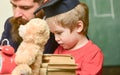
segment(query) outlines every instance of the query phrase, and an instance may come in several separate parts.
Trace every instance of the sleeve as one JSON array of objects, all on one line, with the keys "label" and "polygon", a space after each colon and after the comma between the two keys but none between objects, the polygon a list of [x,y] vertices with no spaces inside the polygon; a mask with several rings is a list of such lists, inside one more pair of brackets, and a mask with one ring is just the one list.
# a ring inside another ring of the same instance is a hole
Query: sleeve
[{"label": "sleeve", "polygon": [[50,37],[49,40],[48,40],[46,45],[45,46],[44,54],[53,54],[55,50],[58,46],[58,44],[55,40],[54,34],[50,33]]},{"label": "sleeve", "polygon": [[96,52],[94,55],[94,53],[90,54],[88,54],[88,55],[83,62],[81,66],[81,71],[80,75],[102,75],[102,71],[103,61],[103,55],[101,51]]},{"label": "sleeve", "polygon": [[8,18],[5,23],[4,27],[4,31],[2,33],[1,40],[0,41],[0,45],[2,41],[2,40],[6,38],[9,39],[10,35],[11,23],[10,25],[9,19],[11,18]]},{"label": "sleeve", "polygon": [[[0,45],[3,39],[8,39],[9,40],[9,44],[15,49],[15,53],[19,45],[19,43],[13,41],[11,35],[10,30],[11,32],[11,28],[12,26],[10,22],[9,23],[10,18],[13,18],[11,17],[7,19],[4,26],[4,30],[2,34],[1,40],[0,41]],[[3,43],[6,44],[6,43],[7,42]]]}]

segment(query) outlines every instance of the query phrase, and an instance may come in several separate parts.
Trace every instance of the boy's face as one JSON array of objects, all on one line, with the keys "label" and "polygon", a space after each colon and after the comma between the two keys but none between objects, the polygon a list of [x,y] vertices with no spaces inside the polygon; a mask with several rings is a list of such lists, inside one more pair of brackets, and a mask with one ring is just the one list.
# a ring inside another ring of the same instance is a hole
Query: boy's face
[{"label": "boy's face", "polygon": [[73,49],[75,49],[76,48],[79,41],[79,32],[78,34],[77,29],[75,29],[71,32],[69,28],[65,28],[60,25],[58,25],[54,23],[49,24],[48,22],[51,32],[54,33],[55,37],[55,39],[58,43],[59,45],[60,43],[60,47],[61,46],[65,49],[70,49],[68,50]]},{"label": "boy's face", "polygon": [[[13,17],[17,19],[18,19],[18,21],[22,22],[22,20],[24,20],[28,21],[33,18],[35,17],[33,13],[36,9],[40,6],[39,3],[35,2],[32,1],[34,0],[10,0],[11,5],[12,3],[13,13]],[[19,19],[20,19],[20,20],[19,21]]]}]

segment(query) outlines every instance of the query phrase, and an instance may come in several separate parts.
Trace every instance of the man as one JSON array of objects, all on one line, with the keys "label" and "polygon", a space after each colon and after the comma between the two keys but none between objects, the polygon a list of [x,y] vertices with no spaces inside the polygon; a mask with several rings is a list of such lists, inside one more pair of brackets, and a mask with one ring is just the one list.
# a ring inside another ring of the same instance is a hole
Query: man
[{"label": "man", "polygon": [[[18,31],[18,29],[21,24],[23,25],[25,24],[30,20],[36,17],[43,18],[44,14],[43,10],[42,9],[39,13],[38,12],[36,16],[33,14],[36,9],[42,4],[46,2],[48,0],[10,0],[11,5],[12,3],[13,12],[13,16],[7,19],[7,21],[5,23],[4,29],[1,39],[0,43],[4,38],[5,40],[5,38],[9,40],[9,44],[13,47],[14,47],[15,51],[16,51],[22,40],[23,39],[19,36]],[[45,46],[44,54],[45,53],[53,53],[55,49],[58,45],[55,41],[54,39],[54,35],[52,34],[51,33],[50,38]]]}]

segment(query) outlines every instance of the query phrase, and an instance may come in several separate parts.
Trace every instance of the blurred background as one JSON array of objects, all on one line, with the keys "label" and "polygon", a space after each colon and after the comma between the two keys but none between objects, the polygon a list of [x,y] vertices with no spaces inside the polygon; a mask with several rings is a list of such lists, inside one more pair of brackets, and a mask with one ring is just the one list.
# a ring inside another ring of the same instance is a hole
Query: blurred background
[{"label": "blurred background", "polygon": [[12,10],[10,2],[10,0],[0,0],[0,37],[1,39],[1,35],[3,30],[5,20],[12,15]]},{"label": "blurred background", "polygon": [[[89,23],[89,30],[88,34],[89,38],[101,48],[103,53],[104,53],[104,60],[103,71],[103,75],[120,75],[120,43],[119,45],[120,39],[120,0],[81,0],[79,1],[84,2],[88,5],[89,9],[90,22]],[[2,33],[5,20],[12,15],[12,10],[11,6],[9,2],[11,0],[0,0],[0,10],[1,8],[0,15],[0,37]]]}]

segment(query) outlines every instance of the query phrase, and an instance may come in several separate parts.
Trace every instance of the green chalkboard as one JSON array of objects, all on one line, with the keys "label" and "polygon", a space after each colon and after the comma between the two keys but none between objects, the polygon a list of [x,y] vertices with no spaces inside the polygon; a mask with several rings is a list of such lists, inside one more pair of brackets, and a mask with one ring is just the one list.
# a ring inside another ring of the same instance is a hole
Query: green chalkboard
[{"label": "green chalkboard", "polygon": [[103,53],[104,53],[104,65],[108,66],[114,65],[112,66],[120,65],[120,0],[81,0],[79,1],[84,2],[88,5],[89,9],[90,22],[89,26],[89,30],[88,34],[89,38],[101,48]]}]

